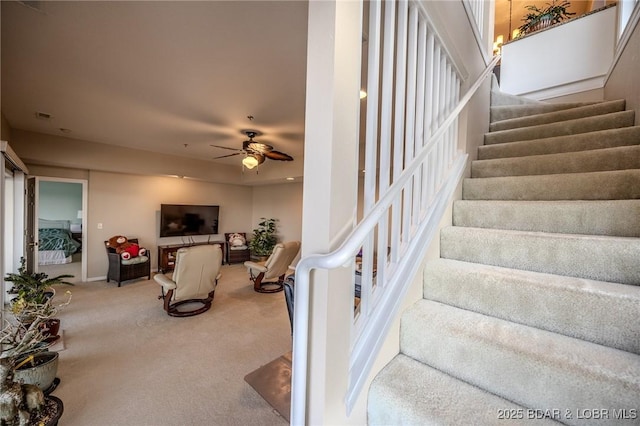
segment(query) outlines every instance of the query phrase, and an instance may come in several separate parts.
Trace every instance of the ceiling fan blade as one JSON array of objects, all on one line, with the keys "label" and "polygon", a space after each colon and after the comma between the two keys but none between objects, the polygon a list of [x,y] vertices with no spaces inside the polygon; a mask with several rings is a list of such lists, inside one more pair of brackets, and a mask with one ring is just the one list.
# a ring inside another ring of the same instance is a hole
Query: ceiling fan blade
[{"label": "ceiling fan blade", "polygon": [[225,155],[212,158],[215,159],[213,160],[218,159],[225,158],[235,156],[241,154],[241,152],[236,152],[236,153]]},{"label": "ceiling fan blade", "polygon": [[245,141],[246,145],[246,148],[244,144],[243,143],[243,148],[253,151],[258,153],[265,154],[265,153],[273,150],[273,147],[270,145],[254,141],[250,140],[252,141]]},{"label": "ceiling fan blade", "polygon": [[287,154],[277,151],[273,150],[264,153],[265,156],[270,159],[284,161],[292,161],[294,157],[292,157]]},{"label": "ceiling fan blade", "polygon": [[211,147],[219,148],[224,149],[236,151],[242,151],[236,148],[231,148],[223,146],[214,145],[210,144]]}]

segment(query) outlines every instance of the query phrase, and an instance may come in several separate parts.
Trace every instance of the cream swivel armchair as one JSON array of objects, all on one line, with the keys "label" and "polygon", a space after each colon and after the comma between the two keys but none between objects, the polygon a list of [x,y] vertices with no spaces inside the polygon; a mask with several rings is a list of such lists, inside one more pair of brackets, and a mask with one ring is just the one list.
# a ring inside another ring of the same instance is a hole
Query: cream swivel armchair
[{"label": "cream swivel armchair", "polygon": [[283,287],[283,281],[288,268],[296,257],[300,249],[301,242],[297,241],[291,241],[289,242],[276,244],[269,258],[264,262],[257,262],[247,261],[243,264],[248,268],[250,279],[254,284],[254,291],[264,293],[272,293],[282,291]]},{"label": "cream swivel armchair", "polygon": [[[211,306],[218,281],[220,277],[220,270],[222,263],[223,253],[220,245],[203,245],[181,248],[176,252],[175,267],[172,275],[168,274],[156,274],[153,279],[162,286],[162,295],[158,298],[164,298],[164,310],[171,316],[183,317],[196,315],[207,311]],[[194,305],[195,309],[187,310],[178,309],[183,305]]]}]

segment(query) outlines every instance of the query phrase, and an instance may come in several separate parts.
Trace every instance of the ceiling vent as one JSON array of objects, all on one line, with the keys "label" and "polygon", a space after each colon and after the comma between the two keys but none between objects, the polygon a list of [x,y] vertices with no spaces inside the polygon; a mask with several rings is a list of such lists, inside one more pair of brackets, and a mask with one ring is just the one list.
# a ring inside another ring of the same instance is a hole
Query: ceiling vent
[{"label": "ceiling vent", "polygon": [[36,112],[35,114],[36,118],[37,118],[41,120],[50,120],[52,119],[52,115],[48,113],[42,112]]}]

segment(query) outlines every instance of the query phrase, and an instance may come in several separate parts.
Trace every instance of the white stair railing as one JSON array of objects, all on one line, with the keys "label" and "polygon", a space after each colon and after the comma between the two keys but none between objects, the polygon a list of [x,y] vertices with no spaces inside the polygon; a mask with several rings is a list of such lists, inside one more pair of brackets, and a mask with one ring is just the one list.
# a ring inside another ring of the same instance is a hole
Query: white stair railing
[{"label": "white stair railing", "polygon": [[463,3],[464,7],[469,9],[473,18],[473,21],[480,35],[484,33],[484,26],[486,21],[484,15],[486,2],[483,0],[464,0]]},{"label": "white stair railing", "polygon": [[460,75],[420,5],[414,2],[400,1],[369,2],[366,134],[364,202],[364,218],[353,230],[338,249],[328,254],[314,254],[302,258],[296,268],[291,415],[291,425],[305,425],[306,412],[310,276],[312,269],[333,269],[348,266],[360,280],[359,292],[360,300],[351,325],[351,352],[349,356],[349,377],[345,403],[349,414],[362,389],[388,330],[399,310],[402,299],[425,254],[426,249],[466,166],[467,155],[458,150],[458,116],[498,61],[496,57],[460,101]]}]

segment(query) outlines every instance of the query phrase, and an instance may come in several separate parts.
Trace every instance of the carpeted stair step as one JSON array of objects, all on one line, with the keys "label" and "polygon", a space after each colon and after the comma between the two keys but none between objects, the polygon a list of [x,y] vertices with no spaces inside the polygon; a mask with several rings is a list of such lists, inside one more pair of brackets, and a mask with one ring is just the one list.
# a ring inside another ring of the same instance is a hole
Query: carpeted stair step
[{"label": "carpeted stair step", "polygon": [[494,144],[537,139],[568,135],[608,129],[633,126],[634,122],[635,112],[632,110],[599,115],[600,116],[582,118],[553,123],[499,131],[484,134],[484,144],[489,145]]},{"label": "carpeted stair step", "polygon": [[640,355],[640,316],[638,312],[640,305],[640,287],[599,281],[476,264],[446,259],[438,259],[429,263],[424,271],[424,298],[445,304],[514,322],[630,352]]},{"label": "carpeted stair step", "polygon": [[478,160],[513,157],[570,152],[575,152],[587,150],[609,148],[620,146],[640,145],[640,126],[633,126],[571,135],[523,141],[481,146],[478,149]]},{"label": "carpeted stair step", "polygon": [[[400,349],[403,354],[461,380],[525,407],[543,409],[573,410],[571,418],[563,417],[561,421],[568,424],[583,424],[575,410],[589,408],[613,410],[635,410],[640,399],[640,356],[627,352],[492,317],[423,299],[406,309],[401,321]],[[619,424],[620,419],[598,419],[598,425]]]},{"label": "carpeted stair step", "polygon": [[533,232],[450,226],[442,229],[440,235],[440,254],[442,258],[489,265],[603,281],[634,285],[640,285],[640,269],[637,264],[640,257],[640,239],[636,238]]},{"label": "carpeted stair step", "polygon": [[625,110],[626,100],[613,100],[594,104],[556,111],[503,120],[491,123],[489,128],[490,132],[540,125],[599,115],[617,112]]},{"label": "carpeted stair step", "polygon": [[454,202],[453,211],[453,225],[457,226],[511,230],[559,233],[602,235],[626,237],[640,237],[640,200],[546,201],[515,201],[459,200]]},{"label": "carpeted stair step", "polygon": [[[558,423],[543,417],[544,413],[537,413],[454,378],[406,356],[399,354],[377,375],[370,387],[368,396],[367,419],[369,425],[425,425],[430,424],[503,425],[514,417],[523,417],[517,424],[526,424],[545,425]],[[542,418],[536,420],[536,413]]]},{"label": "carpeted stair step", "polygon": [[463,199],[472,200],[593,200],[634,199],[640,198],[640,169],[627,170],[531,176],[519,176],[464,179],[463,184]]},{"label": "carpeted stair step", "polygon": [[591,172],[632,169],[640,169],[640,145],[627,146],[567,153],[550,154],[520,157],[472,161],[471,169],[471,178],[477,178],[511,176],[540,175],[551,174]]},{"label": "carpeted stair step", "polygon": [[545,103],[518,105],[510,105],[490,106],[490,122],[493,123],[499,121],[512,119],[531,115],[542,114],[556,111],[560,111],[573,108],[596,104],[600,102],[567,102],[563,103]]},{"label": "carpeted stair step", "polygon": [[499,105],[508,106],[514,105],[533,104],[541,104],[544,102],[520,96],[508,94],[500,91],[496,84],[492,89],[490,93],[490,105],[493,106],[501,106]]}]

